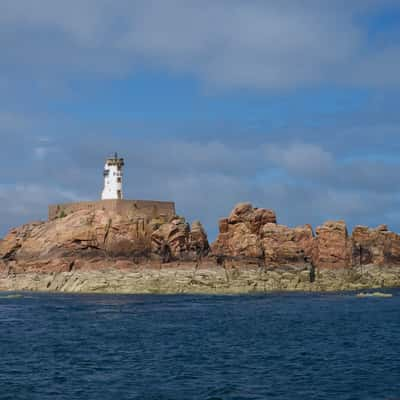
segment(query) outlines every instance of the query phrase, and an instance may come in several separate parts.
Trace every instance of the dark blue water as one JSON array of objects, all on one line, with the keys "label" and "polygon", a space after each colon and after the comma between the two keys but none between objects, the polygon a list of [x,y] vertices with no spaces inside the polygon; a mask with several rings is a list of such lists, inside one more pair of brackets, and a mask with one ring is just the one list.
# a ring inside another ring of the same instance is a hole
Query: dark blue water
[{"label": "dark blue water", "polygon": [[4,298],[5,294],[0,294],[0,399],[155,399],[336,399],[400,399],[400,291],[393,291],[394,297],[388,299],[374,298],[355,299],[354,294],[284,294],[245,296],[144,296],[63,295],[24,294],[22,298]]}]

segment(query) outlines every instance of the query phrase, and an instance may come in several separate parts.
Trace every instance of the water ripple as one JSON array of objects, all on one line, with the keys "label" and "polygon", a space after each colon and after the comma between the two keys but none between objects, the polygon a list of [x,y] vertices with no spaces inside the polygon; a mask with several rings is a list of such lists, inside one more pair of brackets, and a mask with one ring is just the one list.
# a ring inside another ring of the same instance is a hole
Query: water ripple
[{"label": "water ripple", "polygon": [[19,296],[0,297],[0,399],[22,400],[71,399],[211,400],[274,399],[400,399],[400,291],[392,291],[394,296],[389,299],[356,299],[353,294],[285,294],[237,296],[129,296],[23,294]]}]

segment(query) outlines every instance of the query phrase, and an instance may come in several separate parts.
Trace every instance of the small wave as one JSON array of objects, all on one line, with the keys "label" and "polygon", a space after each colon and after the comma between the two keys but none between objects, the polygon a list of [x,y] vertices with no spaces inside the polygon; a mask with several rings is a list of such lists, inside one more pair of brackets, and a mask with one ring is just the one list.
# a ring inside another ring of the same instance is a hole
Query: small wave
[{"label": "small wave", "polygon": [[8,295],[0,296],[0,299],[15,299],[22,298],[24,297],[20,294],[10,294]]}]

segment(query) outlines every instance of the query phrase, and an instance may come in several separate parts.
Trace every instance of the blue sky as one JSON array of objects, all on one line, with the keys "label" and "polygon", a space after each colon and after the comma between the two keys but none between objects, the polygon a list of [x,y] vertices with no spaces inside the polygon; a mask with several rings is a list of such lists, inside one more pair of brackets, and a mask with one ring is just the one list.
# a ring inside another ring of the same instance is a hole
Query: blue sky
[{"label": "blue sky", "polygon": [[391,0],[306,0],[302,1],[188,0],[83,0],[57,1],[3,0],[0,5],[0,236],[13,226],[46,217],[48,203],[99,198],[102,187],[102,167],[105,156],[117,151],[126,158],[125,195],[129,198],[176,200],[177,211],[189,220],[200,219],[212,237],[216,236],[218,218],[226,216],[237,201],[250,201],[256,206],[276,209],[279,222],[293,226],[308,223],[316,226],[329,219],[345,219],[349,226],[387,223],[394,231],[400,231],[400,161],[400,115],[398,110],[400,83],[400,2]]}]

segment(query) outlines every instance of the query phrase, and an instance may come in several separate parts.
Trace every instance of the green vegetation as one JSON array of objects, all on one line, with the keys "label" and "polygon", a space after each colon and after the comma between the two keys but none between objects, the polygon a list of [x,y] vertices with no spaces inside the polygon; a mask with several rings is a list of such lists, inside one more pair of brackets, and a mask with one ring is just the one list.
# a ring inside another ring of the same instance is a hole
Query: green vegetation
[{"label": "green vegetation", "polygon": [[58,218],[63,218],[67,216],[67,215],[64,209],[61,209],[61,210],[58,215]]}]

